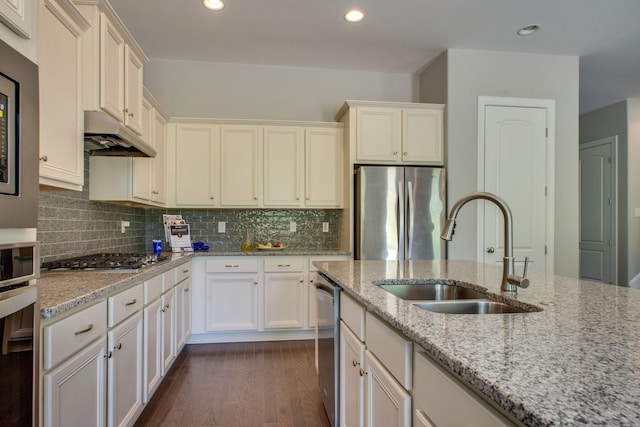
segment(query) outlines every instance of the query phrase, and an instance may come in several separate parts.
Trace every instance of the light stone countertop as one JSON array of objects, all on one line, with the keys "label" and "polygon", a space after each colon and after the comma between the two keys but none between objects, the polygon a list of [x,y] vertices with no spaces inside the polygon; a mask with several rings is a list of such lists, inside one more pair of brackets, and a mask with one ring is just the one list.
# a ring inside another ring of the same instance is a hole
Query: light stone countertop
[{"label": "light stone countertop", "polygon": [[[444,366],[526,426],[640,426],[640,291],[564,277],[530,273],[531,286],[525,289],[518,289],[517,302],[544,308],[539,312],[516,314],[468,315],[435,313],[418,308],[371,283],[378,280],[396,281],[410,279],[449,279],[486,288],[494,299],[500,299],[501,268],[471,261],[364,261],[314,262],[321,272],[337,283],[349,294],[421,346]],[[552,301],[556,305],[541,305]]]},{"label": "light stone countertop", "polygon": [[41,271],[41,276],[37,281],[39,288],[39,300],[42,319],[49,319],[87,303],[141,282],[187,262],[194,257],[217,256],[311,256],[350,255],[350,252],[338,251],[306,250],[285,250],[279,251],[259,251],[251,252],[207,251],[201,252],[168,254],[170,259],[142,269],[138,273],[128,272],[124,270],[96,270],[92,271],[66,270]]}]

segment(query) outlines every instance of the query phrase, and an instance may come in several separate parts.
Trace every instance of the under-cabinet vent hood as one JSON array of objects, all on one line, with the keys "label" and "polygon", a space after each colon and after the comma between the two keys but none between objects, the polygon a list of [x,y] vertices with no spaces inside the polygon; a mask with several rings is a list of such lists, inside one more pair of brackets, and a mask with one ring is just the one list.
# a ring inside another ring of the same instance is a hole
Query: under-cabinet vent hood
[{"label": "under-cabinet vent hood", "polygon": [[136,134],[119,123],[111,116],[107,113],[102,111],[85,111],[84,116],[84,150],[91,155],[100,156],[156,157],[156,152],[152,146],[146,143]]}]

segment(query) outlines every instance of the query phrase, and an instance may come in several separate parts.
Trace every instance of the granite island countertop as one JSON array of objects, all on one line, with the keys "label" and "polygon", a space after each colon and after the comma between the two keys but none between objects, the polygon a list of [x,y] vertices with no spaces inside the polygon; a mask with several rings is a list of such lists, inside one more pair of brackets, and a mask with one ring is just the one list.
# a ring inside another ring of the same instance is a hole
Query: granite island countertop
[{"label": "granite island countertop", "polygon": [[485,288],[494,299],[506,298],[500,295],[501,267],[466,261],[364,261],[314,262],[319,270],[342,287],[349,294],[421,346],[445,367],[523,424],[529,426],[573,426],[577,425],[640,426],[640,290],[602,284],[570,278],[532,273],[530,287],[519,290],[515,299],[521,304],[531,304],[544,310],[532,313],[479,315],[442,314],[426,311],[381,289],[371,282],[379,280],[393,281],[411,279],[448,279]]}]

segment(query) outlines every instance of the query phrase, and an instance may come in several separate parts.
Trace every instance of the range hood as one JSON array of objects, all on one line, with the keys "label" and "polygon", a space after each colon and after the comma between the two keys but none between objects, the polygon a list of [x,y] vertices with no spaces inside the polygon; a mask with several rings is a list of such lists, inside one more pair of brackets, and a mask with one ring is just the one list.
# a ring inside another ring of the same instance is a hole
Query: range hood
[{"label": "range hood", "polygon": [[153,147],[145,142],[136,134],[119,123],[111,116],[107,113],[102,111],[85,111],[84,116],[84,150],[91,155],[98,156],[156,157],[156,152]]}]

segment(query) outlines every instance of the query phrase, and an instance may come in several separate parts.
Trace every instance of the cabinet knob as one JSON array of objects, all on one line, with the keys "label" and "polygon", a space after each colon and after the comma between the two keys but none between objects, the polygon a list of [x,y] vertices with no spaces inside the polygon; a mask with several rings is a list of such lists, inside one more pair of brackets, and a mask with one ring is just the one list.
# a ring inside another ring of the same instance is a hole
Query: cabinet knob
[{"label": "cabinet knob", "polygon": [[403,152],[403,156],[407,156],[407,152],[405,152],[407,151]]},{"label": "cabinet knob", "polygon": [[258,284],[258,281],[253,281],[253,284],[256,285]]},{"label": "cabinet knob", "polygon": [[128,110],[130,109],[126,108],[122,111],[126,114],[130,111]]},{"label": "cabinet knob", "polygon": [[133,113],[128,113],[128,116],[131,118],[133,118],[135,114]]},{"label": "cabinet knob", "polygon": [[299,195],[298,197],[297,195],[296,200],[298,200],[299,202],[300,198]]},{"label": "cabinet knob", "polygon": [[300,283],[304,283],[304,280],[302,279],[299,280]]},{"label": "cabinet knob", "polygon": [[189,292],[189,289],[191,288],[185,288],[184,292]]},{"label": "cabinet knob", "polygon": [[171,308],[170,307],[170,304],[166,304],[165,307],[167,309]]},{"label": "cabinet knob", "polygon": [[105,357],[109,359],[112,358],[113,354],[110,350],[108,353],[104,355]]},{"label": "cabinet knob", "polygon": [[394,151],[393,154],[395,156],[399,153],[396,151]]},{"label": "cabinet knob", "polygon": [[213,196],[210,196],[210,199],[213,200],[215,199],[215,196],[211,195]]},{"label": "cabinet knob", "polygon": [[39,160],[44,161],[42,162],[47,162],[48,160],[48,156],[46,155],[44,155],[40,157]]},{"label": "cabinet knob", "polygon": [[486,253],[495,253],[495,248],[493,247],[488,247],[486,251],[488,252]]},{"label": "cabinet knob", "polygon": [[122,343],[118,343],[118,345],[114,348],[119,350],[122,349]]},{"label": "cabinet knob", "polygon": [[305,200],[310,200],[310,197],[306,196],[308,197],[305,197]]},{"label": "cabinet knob", "polygon": [[363,368],[360,368],[359,371],[360,376],[363,376],[367,374],[367,370],[366,372]]},{"label": "cabinet knob", "polygon": [[355,360],[352,360],[353,367],[355,367],[359,365],[360,363],[354,359]]},{"label": "cabinet knob", "polygon": [[258,199],[256,195],[255,197],[254,195],[253,200],[256,200],[257,202]]}]

